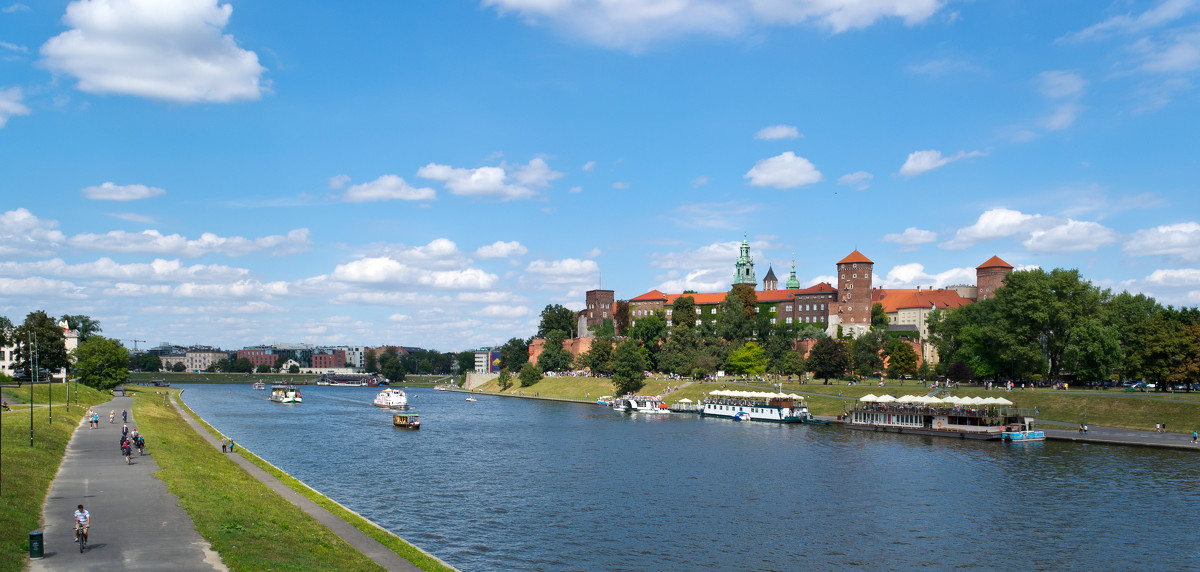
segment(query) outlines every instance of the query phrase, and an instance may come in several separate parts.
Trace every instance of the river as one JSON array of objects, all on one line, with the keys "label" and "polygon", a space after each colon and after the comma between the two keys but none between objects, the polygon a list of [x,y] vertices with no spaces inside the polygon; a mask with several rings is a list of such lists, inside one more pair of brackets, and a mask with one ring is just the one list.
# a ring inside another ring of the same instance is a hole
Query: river
[{"label": "river", "polygon": [[246,385],[187,385],[182,399],[205,420],[247,448],[326,495],[462,570],[683,570],[692,568],[786,570],[839,568],[1174,569],[1200,569],[1200,459],[1194,452],[1049,441],[1019,445],[797,425],[738,422],[687,415],[625,414],[601,406],[478,395],[478,402],[465,402],[463,394],[410,388],[411,412],[421,413],[421,431],[392,428],[390,413],[370,405],[377,389],[304,386],[302,405],[276,404]]}]

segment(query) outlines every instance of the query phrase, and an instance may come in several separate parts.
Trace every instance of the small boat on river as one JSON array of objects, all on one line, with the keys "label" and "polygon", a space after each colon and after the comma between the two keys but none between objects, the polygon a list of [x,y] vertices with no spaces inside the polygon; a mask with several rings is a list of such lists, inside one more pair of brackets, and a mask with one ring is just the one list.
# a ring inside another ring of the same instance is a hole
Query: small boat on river
[{"label": "small boat on river", "polygon": [[758,392],[731,390],[717,390],[712,392],[703,400],[701,412],[702,417],[715,417],[739,420],[746,420],[782,423],[799,423],[808,413],[807,405],[798,395],[770,392]]},{"label": "small boat on river", "polygon": [[289,385],[273,385],[271,394],[269,398],[272,401],[282,403],[302,403],[301,393],[295,386]]},{"label": "small boat on river", "polygon": [[375,397],[373,404],[378,407],[389,408],[404,408],[408,407],[408,402],[407,397],[404,391],[399,389],[385,388]]},{"label": "small boat on river", "polygon": [[640,413],[656,413],[667,414],[671,413],[667,404],[657,397],[651,396],[632,395],[615,399],[612,406],[614,410],[620,411]]},{"label": "small boat on river", "polygon": [[414,413],[398,413],[393,415],[393,425],[398,428],[406,429],[419,430],[420,428],[420,418],[418,414]]},{"label": "small boat on river", "polygon": [[472,396],[468,396],[470,397],[465,398],[465,401],[470,402],[475,402],[478,400],[474,397]]},{"label": "small boat on river", "polygon": [[256,390],[265,390],[266,388],[266,384],[262,381],[256,381],[253,385],[253,389]]},{"label": "small boat on river", "polygon": [[1026,442],[1032,442],[1045,441],[1045,435],[1043,431],[1039,430],[1026,430],[1022,431],[1006,431],[1002,432],[1002,439],[1007,442],[1017,443]]}]

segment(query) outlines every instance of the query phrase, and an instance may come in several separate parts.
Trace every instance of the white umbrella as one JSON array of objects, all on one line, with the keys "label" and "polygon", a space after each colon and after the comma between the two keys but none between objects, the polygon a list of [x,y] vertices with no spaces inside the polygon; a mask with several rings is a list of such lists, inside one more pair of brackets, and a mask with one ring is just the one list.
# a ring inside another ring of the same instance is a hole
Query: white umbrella
[{"label": "white umbrella", "polygon": [[678,401],[678,403],[692,403],[692,400],[691,400],[687,398],[683,398]]},{"label": "white umbrella", "polygon": [[869,394],[864,396],[859,399],[860,402],[877,402],[878,397],[873,394]]},{"label": "white umbrella", "polygon": [[988,397],[982,400],[978,403],[985,405],[989,405],[997,403],[997,398],[992,397]]},{"label": "white umbrella", "polygon": [[876,402],[881,403],[891,403],[896,401],[896,398],[890,395],[879,396],[876,400]]},{"label": "white umbrella", "polygon": [[903,395],[896,399],[898,403],[912,403],[916,401],[916,396],[908,394]]},{"label": "white umbrella", "polygon": [[942,399],[944,402],[951,403],[957,405],[964,403],[964,398],[956,396],[948,396]]},{"label": "white umbrella", "polygon": [[1004,398],[996,398],[995,404],[1000,405],[1013,405],[1013,402],[1010,401]]}]

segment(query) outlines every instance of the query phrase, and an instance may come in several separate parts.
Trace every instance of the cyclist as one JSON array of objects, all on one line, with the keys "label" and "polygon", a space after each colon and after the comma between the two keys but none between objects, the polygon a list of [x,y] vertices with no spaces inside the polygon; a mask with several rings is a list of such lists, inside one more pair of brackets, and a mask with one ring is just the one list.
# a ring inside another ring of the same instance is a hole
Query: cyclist
[{"label": "cyclist", "polygon": [[121,443],[121,447],[122,453],[128,465],[131,463],[131,443],[128,438],[123,438]]},{"label": "cyclist", "polygon": [[90,514],[84,507],[84,505],[79,504],[74,514],[75,522],[74,528],[76,532],[76,537],[75,542],[78,542],[80,533],[82,533],[82,538],[86,543],[88,536],[88,530],[90,526]]},{"label": "cyclist", "polygon": [[123,409],[122,414],[123,423],[127,423],[128,419],[128,415],[126,410]]}]

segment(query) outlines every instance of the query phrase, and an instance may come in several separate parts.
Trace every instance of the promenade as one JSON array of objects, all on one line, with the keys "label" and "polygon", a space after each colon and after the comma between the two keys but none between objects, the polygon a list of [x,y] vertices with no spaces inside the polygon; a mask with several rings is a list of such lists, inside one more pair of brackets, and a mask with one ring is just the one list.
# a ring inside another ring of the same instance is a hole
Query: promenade
[{"label": "promenade", "polygon": [[[172,570],[185,571],[228,570],[196,531],[188,514],[180,507],[178,498],[167,490],[166,483],[152,476],[159,470],[150,447],[144,456],[133,453],[133,464],[126,464],[119,447],[121,431],[120,410],[128,411],[130,432],[137,426],[132,410],[133,398],[119,397],[93,408],[102,415],[99,428],[93,430],[82,420],[67,446],[62,463],[49,491],[43,508],[44,558],[30,561],[32,571],[63,571],[162,570],[167,563]],[[82,503],[92,516],[88,550],[82,555],[74,542],[73,512]],[[115,423],[108,423],[108,410],[117,411]]]}]

